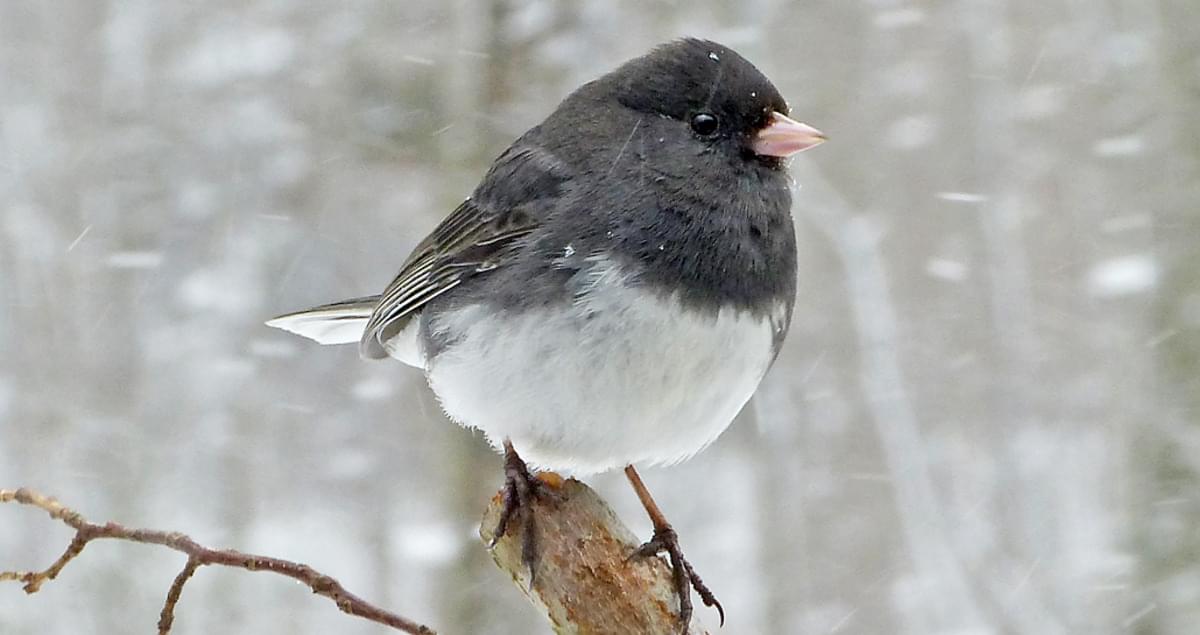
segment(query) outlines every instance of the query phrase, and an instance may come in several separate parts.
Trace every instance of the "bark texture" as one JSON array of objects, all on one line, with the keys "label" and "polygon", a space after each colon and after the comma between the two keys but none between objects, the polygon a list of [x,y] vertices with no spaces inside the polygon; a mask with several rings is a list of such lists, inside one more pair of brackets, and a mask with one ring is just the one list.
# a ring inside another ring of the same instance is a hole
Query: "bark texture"
[{"label": "bark texture", "polygon": [[[677,615],[679,603],[668,564],[660,557],[626,560],[640,542],[596,493],[581,482],[572,479],[563,481],[552,475],[541,475],[542,479],[553,486],[559,495],[554,499],[537,500],[533,506],[540,556],[532,588],[529,583],[530,575],[521,558],[523,524],[514,519],[503,538],[491,550],[498,567],[508,574],[536,608],[547,616],[556,634],[582,635],[627,633],[674,634],[682,632]],[[503,500],[497,493],[486,511],[479,534],[486,545],[491,543]],[[690,635],[708,635],[694,616],[686,632]]]}]

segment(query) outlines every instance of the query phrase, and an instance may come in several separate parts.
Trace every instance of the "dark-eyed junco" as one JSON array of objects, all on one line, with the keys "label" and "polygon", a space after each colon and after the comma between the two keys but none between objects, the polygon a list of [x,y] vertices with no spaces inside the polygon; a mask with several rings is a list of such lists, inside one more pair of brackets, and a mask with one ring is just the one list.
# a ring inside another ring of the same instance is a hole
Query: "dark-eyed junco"
[{"label": "dark-eyed junco", "polygon": [[[644,556],[666,551],[680,576],[681,620],[690,619],[689,582],[709,605],[716,602],[683,557],[674,534],[632,466],[682,462],[715,440],[746,403],[771,364],[788,329],[795,294],[796,258],[785,158],[824,141],[822,133],[788,117],[788,105],[768,79],[738,53],[711,41],[687,39],[665,44],[573,92],[557,109],[499,156],[473,193],[419,244],[381,295],[359,298],[278,317],[267,324],[328,344],[358,342],[364,358],[392,357],[422,369],[450,419],[481,431],[506,457],[506,508],[496,535],[502,535],[514,513],[544,489],[516,452],[536,467],[585,474],[623,467],[655,523],[654,537],[638,552]],[[526,562],[536,567],[531,513],[524,513]]]}]

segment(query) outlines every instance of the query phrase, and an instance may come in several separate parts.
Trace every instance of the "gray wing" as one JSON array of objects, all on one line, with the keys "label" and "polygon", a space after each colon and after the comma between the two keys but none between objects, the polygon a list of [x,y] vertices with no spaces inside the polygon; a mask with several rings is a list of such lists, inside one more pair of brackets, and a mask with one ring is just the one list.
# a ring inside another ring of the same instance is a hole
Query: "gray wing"
[{"label": "gray wing", "polygon": [[424,305],[467,280],[511,263],[525,243],[523,239],[540,226],[548,208],[559,195],[567,176],[561,163],[536,147],[511,147],[493,165],[472,198],[467,199],[445,219],[416,247],[395,278],[384,291],[367,324],[360,341],[360,352],[365,358],[387,358],[386,342],[402,330]]}]

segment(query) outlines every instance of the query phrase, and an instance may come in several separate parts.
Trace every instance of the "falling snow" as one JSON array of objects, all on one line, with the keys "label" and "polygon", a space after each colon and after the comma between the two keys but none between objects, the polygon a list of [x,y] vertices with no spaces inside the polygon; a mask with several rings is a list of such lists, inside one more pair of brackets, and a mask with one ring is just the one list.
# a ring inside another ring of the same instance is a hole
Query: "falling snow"
[{"label": "falling snow", "polygon": [[968,266],[964,263],[950,259],[940,258],[933,258],[926,262],[925,271],[932,277],[953,282],[960,282],[968,278],[969,272]]},{"label": "falling snow", "polygon": [[[800,271],[789,337],[761,388],[729,433],[688,463],[644,473],[696,568],[725,604],[728,633],[1191,634],[1200,622],[1200,425],[1199,92],[1200,3],[1035,1],[984,3],[699,0],[692,3],[494,2],[468,7],[423,0],[338,3],[250,0],[238,3],[86,2],[65,13],[34,3],[0,3],[0,488],[32,484],[97,518],[186,531],[209,543],[297,559],[334,574],[350,589],[449,634],[543,633],[547,626],[491,564],[473,532],[481,510],[500,482],[500,461],[478,436],[449,424],[420,374],[399,364],[360,361],[355,346],[317,347],[261,325],[278,312],[379,292],[415,245],[459,202],[508,142],[542,119],[571,89],[660,42],[688,34],[727,43],[772,76],[795,117],[830,133],[829,143],[791,162]],[[0,633],[11,635],[145,632],[179,563],[172,554],[98,543],[34,598],[0,582]],[[271,577],[201,570],[183,594],[178,632],[380,633]],[[41,518],[0,507],[0,570],[48,565],[68,538]],[[651,528],[617,473],[593,482],[640,538]],[[669,139],[652,119],[621,133],[622,161],[637,160]],[[698,614],[716,634],[716,613],[699,606]]]},{"label": "falling snow", "polygon": [[1143,255],[1132,255],[1099,262],[1088,271],[1088,287],[1090,294],[1096,297],[1115,297],[1144,292],[1154,287],[1158,278],[1158,266],[1150,257]]}]

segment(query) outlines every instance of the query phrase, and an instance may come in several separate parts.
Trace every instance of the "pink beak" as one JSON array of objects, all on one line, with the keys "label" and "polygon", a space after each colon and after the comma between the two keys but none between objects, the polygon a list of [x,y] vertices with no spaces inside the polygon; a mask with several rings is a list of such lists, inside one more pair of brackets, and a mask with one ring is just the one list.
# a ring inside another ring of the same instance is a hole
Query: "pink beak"
[{"label": "pink beak", "polygon": [[818,145],[826,141],[825,135],[816,129],[777,112],[772,112],[767,126],[756,135],[751,145],[754,152],[758,155],[785,158]]}]

